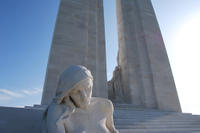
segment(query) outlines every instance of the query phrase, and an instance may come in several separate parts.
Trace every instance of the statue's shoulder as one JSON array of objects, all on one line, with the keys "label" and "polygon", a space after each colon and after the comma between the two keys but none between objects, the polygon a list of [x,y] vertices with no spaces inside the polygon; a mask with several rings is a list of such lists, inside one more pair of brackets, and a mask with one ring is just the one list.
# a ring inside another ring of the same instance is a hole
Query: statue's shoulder
[{"label": "statue's shoulder", "polygon": [[60,108],[60,105],[54,102],[53,101],[50,105],[49,103],[48,110],[55,110]]},{"label": "statue's shoulder", "polygon": [[97,97],[92,97],[91,102],[91,103],[96,105],[97,106],[101,107],[107,110],[113,110],[113,106],[112,101],[109,100],[109,99]]},{"label": "statue's shoulder", "polygon": [[58,104],[53,102],[48,106],[48,110],[47,114],[52,115],[58,115],[62,114],[65,109],[66,111],[66,106],[65,106],[61,104]]}]

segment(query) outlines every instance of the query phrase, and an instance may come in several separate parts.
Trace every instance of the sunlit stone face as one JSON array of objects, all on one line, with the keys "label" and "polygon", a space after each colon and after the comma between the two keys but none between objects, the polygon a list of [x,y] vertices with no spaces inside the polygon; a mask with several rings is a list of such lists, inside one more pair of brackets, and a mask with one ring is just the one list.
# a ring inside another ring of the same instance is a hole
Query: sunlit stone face
[{"label": "sunlit stone face", "polygon": [[74,105],[78,108],[86,109],[90,103],[91,98],[92,94],[92,90],[93,84],[92,80],[88,78],[86,81],[81,83],[69,93],[69,98]]}]

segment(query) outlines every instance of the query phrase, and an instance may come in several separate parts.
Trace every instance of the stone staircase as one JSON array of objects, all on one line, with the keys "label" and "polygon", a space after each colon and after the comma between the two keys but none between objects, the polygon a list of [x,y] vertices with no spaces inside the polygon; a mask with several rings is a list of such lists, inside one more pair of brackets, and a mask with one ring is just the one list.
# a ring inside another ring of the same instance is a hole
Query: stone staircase
[{"label": "stone staircase", "polygon": [[200,133],[200,116],[187,113],[181,113],[165,111],[156,110],[139,108],[131,105],[125,104],[115,104],[114,119],[115,125],[117,129],[119,129],[120,133]]},{"label": "stone staircase", "polygon": [[[187,113],[181,113],[162,111],[150,109],[146,109],[140,108],[134,106],[123,104],[116,104],[114,114],[114,120],[116,128],[119,129],[120,133],[200,133],[200,116],[194,115]],[[35,105],[34,107],[17,108],[5,107],[0,107],[0,133],[40,133],[41,129],[42,122],[42,118],[44,107],[39,105]]]}]

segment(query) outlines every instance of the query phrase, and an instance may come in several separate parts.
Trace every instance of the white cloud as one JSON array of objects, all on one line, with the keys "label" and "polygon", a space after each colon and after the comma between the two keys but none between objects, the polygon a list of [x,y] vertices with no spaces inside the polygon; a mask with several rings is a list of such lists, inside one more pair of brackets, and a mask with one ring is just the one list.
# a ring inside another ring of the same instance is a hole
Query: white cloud
[{"label": "white cloud", "polygon": [[0,89],[0,101],[7,101],[18,98],[18,99],[20,98],[24,98],[28,96],[38,95],[42,93],[42,89],[40,88],[34,88],[36,89],[31,89],[21,90],[15,91],[7,89]]},{"label": "white cloud", "polygon": [[21,90],[23,91],[21,92],[27,95],[34,95],[42,93],[42,89],[40,88],[36,88],[34,89]]},{"label": "white cloud", "polygon": [[3,93],[1,95],[5,94],[4,95],[4,96],[8,96],[18,98],[23,97],[23,94],[22,94],[18,92],[13,91],[6,89],[0,89],[0,93]]},{"label": "white cloud", "polygon": [[7,101],[13,99],[9,96],[0,94],[0,101]]}]

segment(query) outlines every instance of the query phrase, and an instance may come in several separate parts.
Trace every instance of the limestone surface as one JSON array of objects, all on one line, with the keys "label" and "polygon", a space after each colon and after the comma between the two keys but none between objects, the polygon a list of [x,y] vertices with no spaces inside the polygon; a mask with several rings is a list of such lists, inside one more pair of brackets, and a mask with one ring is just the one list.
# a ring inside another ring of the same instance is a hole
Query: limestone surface
[{"label": "limestone surface", "polygon": [[43,90],[42,103],[44,105],[50,103],[55,95],[58,82],[60,74],[68,67],[72,65],[81,65],[85,66],[90,69],[94,78],[94,83],[93,96],[102,97],[108,98],[106,70],[105,43],[104,18],[103,7],[103,0],[61,0],[56,22],[52,43],[50,51],[48,63],[46,72],[46,76]]},{"label": "limestone surface", "polygon": [[151,108],[164,110],[169,111],[176,111],[180,113],[181,109],[173,77],[168,58],[158,23],[156,17],[152,4],[150,0],[116,0],[117,4],[117,14],[119,49],[118,60],[118,64],[121,69],[121,80],[124,96],[125,103],[132,104],[136,106],[141,106],[147,108]]}]

